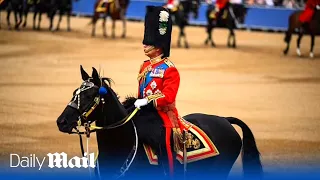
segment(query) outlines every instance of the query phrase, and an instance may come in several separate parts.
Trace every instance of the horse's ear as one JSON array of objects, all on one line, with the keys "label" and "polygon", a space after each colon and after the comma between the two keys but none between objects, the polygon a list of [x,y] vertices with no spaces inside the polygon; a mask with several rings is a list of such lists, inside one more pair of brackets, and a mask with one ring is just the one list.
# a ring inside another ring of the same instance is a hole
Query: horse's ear
[{"label": "horse's ear", "polygon": [[100,87],[101,85],[101,80],[97,71],[94,67],[92,67],[93,71],[92,72],[92,76],[94,84]]},{"label": "horse's ear", "polygon": [[89,79],[89,75],[86,73],[81,64],[80,66],[81,75],[83,80],[84,81],[85,81]]}]

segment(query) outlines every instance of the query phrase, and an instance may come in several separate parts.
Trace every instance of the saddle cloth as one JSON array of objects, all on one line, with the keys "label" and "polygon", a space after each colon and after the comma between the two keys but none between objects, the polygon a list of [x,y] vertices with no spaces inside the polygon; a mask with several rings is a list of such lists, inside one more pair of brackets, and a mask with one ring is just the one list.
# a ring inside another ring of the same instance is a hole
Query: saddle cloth
[{"label": "saddle cloth", "polygon": [[[200,129],[200,128],[193,124],[184,120],[184,121],[190,125],[188,129],[187,136],[186,148],[187,152],[187,163],[189,163],[205,159],[211,157],[219,155],[219,151],[218,150],[211,140],[206,134],[205,132]],[[148,145],[147,144],[143,144],[146,155],[148,158],[150,164],[153,165],[158,165],[158,159],[157,155],[153,149]],[[176,153],[176,158],[182,165],[184,160],[183,155],[183,148],[182,150],[178,150]]]}]

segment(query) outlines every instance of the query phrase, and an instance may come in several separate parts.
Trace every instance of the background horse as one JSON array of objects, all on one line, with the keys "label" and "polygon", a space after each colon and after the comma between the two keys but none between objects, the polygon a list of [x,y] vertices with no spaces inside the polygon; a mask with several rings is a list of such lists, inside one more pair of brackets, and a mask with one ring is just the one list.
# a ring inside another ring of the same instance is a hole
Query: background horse
[{"label": "background horse", "polygon": [[[244,23],[245,17],[247,12],[247,8],[242,4],[234,4],[228,3],[228,4],[224,10],[219,18],[215,17],[216,12],[214,7],[211,3],[208,7],[207,12],[206,10],[207,26],[207,32],[208,36],[205,42],[206,46],[210,41],[212,47],[215,47],[215,44],[212,38],[212,30],[216,27],[227,27],[229,30],[229,34],[227,44],[228,47],[231,47],[236,48],[236,39],[234,31],[235,28],[241,24]],[[233,40],[233,43],[231,43],[231,40]]]},{"label": "background horse", "polygon": [[287,31],[286,32],[284,40],[285,41],[287,45],[284,51],[283,52],[286,56],[288,52],[289,51],[291,38],[296,29],[298,29],[297,49],[297,53],[299,57],[300,55],[301,57],[300,44],[303,34],[308,33],[310,34],[311,38],[311,45],[310,52],[309,56],[312,58],[314,57],[313,48],[314,50],[315,39],[315,35],[320,33],[320,10],[315,9],[315,12],[312,19],[309,23],[302,24],[299,20],[299,16],[301,15],[302,11],[297,11],[291,14],[289,18],[289,26]]},{"label": "background horse", "polygon": [[29,11],[33,8],[34,9],[37,2],[38,4],[39,0],[24,0],[23,5],[23,11],[24,21],[22,26],[25,27],[27,26],[27,19]]},{"label": "background horse", "polygon": [[[33,20],[33,29],[36,30],[41,30],[41,25],[42,15],[43,13],[47,13],[47,17],[49,18],[50,17],[52,13],[54,0],[33,0],[34,13]],[[27,23],[27,16],[28,12],[25,12],[25,23]],[[53,25],[52,26],[52,21],[50,21],[49,30],[51,30]],[[37,22],[37,15],[38,17],[38,25]],[[28,10],[29,11],[30,7]]]},{"label": "background horse", "polygon": [[189,46],[186,35],[184,30],[187,25],[188,25],[189,17],[189,16],[191,12],[196,20],[198,17],[198,10],[200,6],[200,0],[186,0],[184,1],[180,1],[180,2],[176,10],[171,10],[171,14],[173,17],[173,23],[177,25],[178,26],[180,30],[177,43],[178,47],[181,47],[181,38],[185,38],[184,39],[185,48],[189,48]]},{"label": "background horse", "polygon": [[112,37],[115,38],[115,21],[118,20],[122,20],[123,24],[123,29],[122,36],[120,37],[125,38],[126,36],[126,20],[125,16],[130,2],[130,0],[110,0],[106,3],[102,0],[97,0],[94,6],[94,14],[91,21],[92,25],[92,32],[91,34],[94,38],[95,34],[96,23],[100,17],[101,15],[103,18],[103,25],[102,23],[103,31],[103,36],[107,38],[106,25],[106,19],[109,15],[110,16],[112,20]]},{"label": "background horse", "polygon": [[62,18],[62,17],[65,13],[67,16],[67,31],[71,31],[70,22],[70,18],[72,13],[72,9],[73,1],[79,1],[77,0],[55,0],[53,9],[54,8],[53,12],[50,17],[50,21],[52,22],[56,13],[56,11],[59,11],[59,18],[56,29],[54,30],[60,30],[60,25]]},{"label": "background horse", "polygon": [[10,17],[12,10],[14,13],[15,24],[14,29],[19,30],[19,27],[22,22],[23,8],[23,0],[8,0],[7,9],[7,20],[8,28],[11,29]]},{"label": "background horse", "polygon": [[[162,166],[154,166],[150,165],[141,143],[149,144],[157,152],[159,159],[159,163],[163,164],[163,158],[166,159],[166,152],[161,150],[165,147],[164,136],[165,132],[161,118],[151,103],[143,108],[133,117],[132,121],[127,121],[126,117],[135,109],[133,104],[137,98],[127,98],[123,105],[119,102],[117,94],[113,90],[110,85],[111,80],[108,78],[101,78],[95,68],[93,68],[92,78],[81,68],[81,73],[83,82],[79,88],[75,90],[71,101],[58,118],[57,123],[59,130],[66,133],[70,133],[76,127],[80,118],[80,124],[96,122],[96,125],[104,128],[97,132],[97,139],[99,152],[98,163],[100,168],[99,173],[102,175],[112,176],[121,168],[120,175],[127,171],[127,177],[134,179],[138,176],[146,177],[163,179],[163,171]],[[227,177],[242,148],[242,158],[244,171],[244,175],[249,175],[259,177],[262,175],[262,169],[259,152],[257,148],[253,134],[247,125],[239,119],[231,117],[222,117],[197,113],[182,117],[186,120],[201,128],[209,137],[216,146],[220,154],[216,156],[193,162],[188,165],[187,175],[188,179],[197,178],[208,178],[214,176],[221,178]],[[239,135],[231,124],[235,124],[240,126],[243,132],[243,141]],[[178,172],[182,169],[182,165],[176,162],[175,168]]]}]

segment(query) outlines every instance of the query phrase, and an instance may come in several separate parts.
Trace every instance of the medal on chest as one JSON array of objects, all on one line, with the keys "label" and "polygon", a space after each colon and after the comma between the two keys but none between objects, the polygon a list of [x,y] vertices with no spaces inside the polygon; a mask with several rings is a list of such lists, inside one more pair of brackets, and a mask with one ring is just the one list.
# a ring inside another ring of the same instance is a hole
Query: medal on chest
[{"label": "medal on chest", "polygon": [[153,69],[152,69],[150,73],[150,77],[154,77],[163,78],[165,70],[166,69],[160,68],[155,68]]}]

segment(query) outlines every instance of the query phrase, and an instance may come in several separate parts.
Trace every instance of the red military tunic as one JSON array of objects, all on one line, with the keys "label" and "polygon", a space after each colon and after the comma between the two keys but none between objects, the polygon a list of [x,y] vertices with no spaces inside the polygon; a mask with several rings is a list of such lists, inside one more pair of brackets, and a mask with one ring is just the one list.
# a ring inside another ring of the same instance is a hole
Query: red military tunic
[{"label": "red military tunic", "polygon": [[299,20],[303,23],[310,22],[312,19],[316,6],[319,5],[320,7],[320,0],[308,0],[306,4],[305,9],[301,14],[299,18]]},{"label": "red military tunic", "polygon": [[216,6],[220,9],[218,10],[221,10],[226,7],[226,6],[229,1],[230,0],[217,0],[216,2]]},{"label": "red military tunic", "polygon": [[139,86],[139,91],[138,89],[139,98],[144,98],[149,97],[150,101],[152,101],[159,114],[164,122],[164,126],[172,128],[179,124],[174,124],[170,118],[166,111],[171,110],[175,117],[170,117],[179,119],[178,112],[175,106],[175,101],[179,86],[180,82],[180,77],[178,72],[171,61],[167,59],[160,59],[151,62],[150,60],[144,61],[139,72],[139,78],[138,76]]},{"label": "red military tunic", "polygon": [[174,0],[168,0],[167,3],[168,4],[172,4],[173,5],[174,4]]},{"label": "red military tunic", "polygon": [[164,123],[164,126],[166,130],[166,148],[168,156],[169,166],[170,170],[170,174],[173,175],[173,156],[171,150],[171,146],[170,142],[171,132],[172,128],[180,128],[180,129],[184,127],[179,117],[178,112],[175,106],[176,96],[179,88],[180,80],[180,76],[177,69],[169,59],[165,58],[163,59],[159,58],[157,59],[149,60],[145,61],[141,66],[138,77],[139,85],[139,93],[138,98],[147,98],[149,103],[153,102],[155,108],[156,108]]}]

